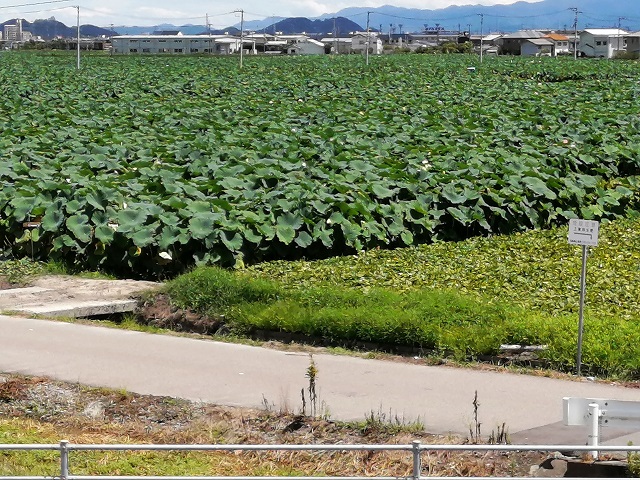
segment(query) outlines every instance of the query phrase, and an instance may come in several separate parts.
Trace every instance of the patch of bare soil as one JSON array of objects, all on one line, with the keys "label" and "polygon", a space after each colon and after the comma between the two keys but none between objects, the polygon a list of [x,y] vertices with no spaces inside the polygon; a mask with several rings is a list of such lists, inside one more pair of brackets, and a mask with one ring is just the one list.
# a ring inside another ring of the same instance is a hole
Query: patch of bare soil
[{"label": "patch of bare soil", "polygon": [[0,276],[0,290],[4,290],[16,288],[23,286],[10,282],[7,278],[7,277]]},{"label": "patch of bare soil", "polygon": [[147,325],[179,332],[197,333],[207,335],[218,334],[222,334],[226,332],[223,316],[214,317],[202,315],[192,311],[179,309],[171,304],[168,296],[164,294],[157,294],[141,303],[136,312],[138,322]]},{"label": "patch of bare soil", "polygon": [[[85,438],[90,431],[92,443],[275,444],[408,444],[415,439],[427,444],[461,443],[466,439],[435,436],[419,431],[417,427],[384,421],[379,418],[356,424],[347,424],[285,412],[276,412],[267,408],[263,410],[234,408],[170,398],[119,392],[38,378],[15,375],[0,375],[0,429],[3,421],[21,418],[52,426],[62,439]],[[532,465],[537,465],[545,458],[546,454],[515,452],[465,453],[433,452],[424,456],[424,468],[430,475],[511,476],[528,475]],[[373,453],[360,452],[357,461],[345,461],[342,455],[330,456],[322,464],[323,471],[333,475],[365,475],[373,467],[377,476],[406,476],[411,470],[411,456],[405,452]],[[317,453],[307,452],[300,464],[312,468],[318,464]]]}]

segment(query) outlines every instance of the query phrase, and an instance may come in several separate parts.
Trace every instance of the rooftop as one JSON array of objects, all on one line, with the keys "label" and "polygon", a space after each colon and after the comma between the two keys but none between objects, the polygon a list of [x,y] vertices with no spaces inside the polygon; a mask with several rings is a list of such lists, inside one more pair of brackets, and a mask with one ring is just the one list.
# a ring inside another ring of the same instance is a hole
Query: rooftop
[{"label": "rooftop", "polygon": [[593,28],[595,29],[586,29],[582,31],[593,35],[604,36],[609,36],[628,35],[629,32],[624,30],[615,28],[601,29]]},{"label": "rooftop", "polygon": [[539,31],[533,30],[523,30],[505,35],[501,38],[506,39],[526,39],[541,38],[545,36],[545,34]]},{"label": "rooftop", "polygon": [[561,34],[553,33],[549,33],[551,34],[546,35],[546,38],[550,38],[551,40],[558,41],[568,41],[569,39],[569,37],[565,35]]},{"label": "rooftop", "polygon": [[554,45],[553,41],[549,40],[545,38],[540,38],[538,39],[528,39],[528,42],[538,46],[552,46]]}]

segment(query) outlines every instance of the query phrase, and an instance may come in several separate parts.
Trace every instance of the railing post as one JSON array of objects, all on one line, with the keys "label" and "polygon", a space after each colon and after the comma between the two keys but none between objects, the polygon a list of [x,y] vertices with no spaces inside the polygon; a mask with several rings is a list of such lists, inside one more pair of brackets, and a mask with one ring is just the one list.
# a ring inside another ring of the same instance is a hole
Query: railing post
[{"label": "railing post", "polygon": [[68,446],[69,442],[66,440],[60,440],[60,480],[67,480],[69,475],[68,450]]},{"label": "railing post", "polygon": [[[599,445],[599,441],[600,419],[601,413],[600,409],[599,404],[595,403],[591,403],[589,406],[589,413],[591,417],[591,433],[589,436],[589,445],[596,447]],[[594,450],[589,452],[595,461],[598,459],[599,453],[597,450]]]},{"label": "railing post", "polygon": [[412,441],[413,463],[413,480],[420,480],[422,467],[421,466],[421,445],[420,441]]}]

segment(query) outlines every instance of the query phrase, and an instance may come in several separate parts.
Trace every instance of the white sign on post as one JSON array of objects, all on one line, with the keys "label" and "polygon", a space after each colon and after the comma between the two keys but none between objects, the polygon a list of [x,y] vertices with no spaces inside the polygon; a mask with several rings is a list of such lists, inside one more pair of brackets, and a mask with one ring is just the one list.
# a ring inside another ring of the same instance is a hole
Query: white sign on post
[{"label": "white sign on post", "polygon": [[573,245],[592,246],[598,246],[599,226],[599,222],[595,221],[578,219],[570,219],[568,235],[568,243]]},{"label": "white sign on post", "polygon": [[581,278],[580,299],[577,356],[577,375],[581,376],[582,338],[583,334],[584,312],[584,306],[586,291],[586,269],[588,250],[588,246],[598,246],[599,222],[590,220],[576,219],[570,219],[568,235],[568,243],[574,245],[578,245],[582,246],[582,265]]}]

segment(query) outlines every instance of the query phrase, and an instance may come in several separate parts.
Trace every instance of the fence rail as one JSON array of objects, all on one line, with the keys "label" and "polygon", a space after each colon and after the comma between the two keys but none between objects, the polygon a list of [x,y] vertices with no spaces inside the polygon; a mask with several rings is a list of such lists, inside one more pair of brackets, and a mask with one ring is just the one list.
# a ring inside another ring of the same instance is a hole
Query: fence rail
[{"label": "fence rail", "polygon": [[[44,451],[51,450],[58,451],[60,455],[60,476],[0,476],[0,480],[274,480],[278,479],[317,480],[447,480],[458,478],[469,480],[485,480],[489,477],[453,477],[423,476],[421,454],[425,452],[437,452],[441,451],[458,452],[464,451],[483,452],[579,452],[592,453],[594,447],[582,445],[506,445],[502,444],[480,445],[439,445],[423,444],[418,441],[403,445],[343,445],[339,444],[325,445],[226,445],[219,444],[201,445],[157,444],[72,444],[63,439],[59,444],[0,444],[0,451]],[[69,455],[75,451],[225,451],[231,452],[282,451],[405,451],[412,454],[413,466],[412,475],[404,477],[366,476],[362,477],[334,476],[210,476],[103,476],[71,475],[69,467]],[[627,445],[625,446],[598,446],[598,452],[640,453],[640,445]],[[529,480],[533,477],[490,477],[494,479]]]}]

